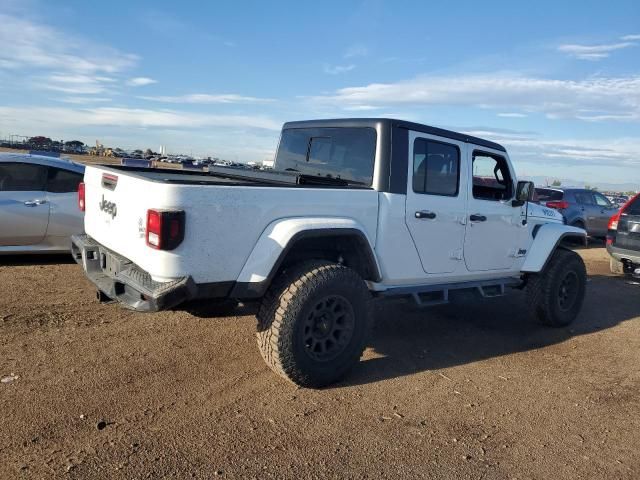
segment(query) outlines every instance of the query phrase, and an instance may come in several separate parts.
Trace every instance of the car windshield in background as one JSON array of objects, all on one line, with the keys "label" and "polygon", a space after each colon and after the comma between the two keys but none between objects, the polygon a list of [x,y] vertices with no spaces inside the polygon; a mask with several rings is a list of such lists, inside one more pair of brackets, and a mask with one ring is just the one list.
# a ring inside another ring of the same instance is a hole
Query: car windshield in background
[{"label": "car windshield in background", "polygon": [[372,185],[375,152],[376,146],[376,131],[372,128],[358,128],[354,127],[332,128],[318,128],[285,129],[282,134],[274,169],[278,171],[296,172],[301,174],[331,178],[368,185]]},{"label": "car windshield in background", "polygon": [[542,201],[554,201],[563,199],[563,192],[557,190],[540,188],[536,188],[535,190],[539,200]]}]

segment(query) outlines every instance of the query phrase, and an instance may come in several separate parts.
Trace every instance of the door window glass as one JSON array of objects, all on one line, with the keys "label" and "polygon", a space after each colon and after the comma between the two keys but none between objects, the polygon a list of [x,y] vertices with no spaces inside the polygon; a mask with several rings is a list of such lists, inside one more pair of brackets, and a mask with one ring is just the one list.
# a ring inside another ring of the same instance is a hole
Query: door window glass
[{"label": "door window glass", "polygon": [[43,191],[46,182],[47,174],[47,167],[34,164],[11,162],[13,163],[0,163],[0,191]]},{"label": "door window glass", "polygon": [[78,184],[84,179],[82,174],[59,168],[49,167],[48,180],[46,190],[53,193],[61,193],[76,192],[78,188]]},{"label": "door window glass", "polygon": [[595,192],[594,191],[593,195],[595,199],[595,203],[599,206],[606,207],[608,208],[612,206],[608,199],[603,195],[599,193]]},{"label": "door window glass", "polygon": [[497,155],[476,151],[473,155],[473,197],[477,199],[490,200],[497,201],[510,199],[513,195],[513,183],[511,178],[506,160],[502,157]]},{"label": "door window glass", "polygon": [[593,205],[594,201],[592,193],[588,191],[582,191],[578,192],[574,192],[576,193],[574,195],[577,202],[577,203],[585,205]]},{"label": "door window glass", "polygon": [[626,213],[630,215],[640,215],[640,195],[636,196],[634,200],[626,207],[625,212]]},{"label": "door window glass", "polygon": [[453,145],[417,138],[414,143],[413,176],[413,191],[417,193],[448,196],[457,196],[459,184],[460,154],[459,149]]}]

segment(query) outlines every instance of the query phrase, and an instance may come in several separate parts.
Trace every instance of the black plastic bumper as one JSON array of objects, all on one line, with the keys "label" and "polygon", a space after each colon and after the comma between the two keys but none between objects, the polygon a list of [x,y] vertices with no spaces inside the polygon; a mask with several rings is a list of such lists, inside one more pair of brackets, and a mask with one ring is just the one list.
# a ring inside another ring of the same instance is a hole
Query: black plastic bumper
[{"label": "black plastic bumper", "polygon": [[76,262],[82,266],[87,276],[103,294],[99,296],[115,300],[130,308],[138,311],[151,312],[170,308],[183,302],[197,297],[198,288],[190,277],[184,277],[168,282],[155,282],[149,274],[127,259],[104,247],[87,235],[73,235],[72,239],[72,255]]},{"label": "black plastic bumper", "polygon": [[607,251],[613,258],[623,263],[624,273],[632,275],[638,278],[640,278],[640,256],[640,251],[625,249],[612,245],[607,245]]}]

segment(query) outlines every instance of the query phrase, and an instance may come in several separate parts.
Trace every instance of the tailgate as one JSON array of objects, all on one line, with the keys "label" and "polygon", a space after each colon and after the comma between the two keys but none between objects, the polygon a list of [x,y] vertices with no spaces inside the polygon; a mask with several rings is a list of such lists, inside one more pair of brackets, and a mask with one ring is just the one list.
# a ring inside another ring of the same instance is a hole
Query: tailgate
[{"label": "tailgate", "polygon": [[[171,208],[174,186],[147,179],[134,173],[98,166],[87,166],[84,179],[85,185],[85,231],[94,240],[149,271],[154,264],[168,266],[166,262],[171,262],[171,258],[167,258],[167,252],[154,250],[146,245],[146,217],[148,208]],[[155,276],[162,276],[161,272],[156,270]]]}]

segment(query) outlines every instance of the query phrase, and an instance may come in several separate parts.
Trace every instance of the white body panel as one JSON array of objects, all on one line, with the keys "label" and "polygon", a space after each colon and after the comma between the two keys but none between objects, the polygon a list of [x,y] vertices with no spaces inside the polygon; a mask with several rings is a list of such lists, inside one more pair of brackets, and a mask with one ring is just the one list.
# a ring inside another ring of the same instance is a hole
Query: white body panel
[{"label": "white body panel", "polygon": [[[90,165],[86,170],[86,233],[101,244],[132,261],[158,282],[189,276],[198,284],[224,282],[260,283],[267,279],[278,259],[293,237],[304,231],[320,229],[355,229],[362,233],[372,248],[381,276],[381,282],[368,282],[372,290],[380,291],[395,287],[430,285],[518,277],[524,272],[538,272],[560,237],[567,233],[582,235],[585,231],[565,226],[555,212],[536,205],[513,206],[510,201],[487,201],[472,199],[471,145],[412,131],[409,156],[415,137],[431,138],[457,146],[461,152],[459,191],[457,197],[413,194],[411,160],[407,177],[409,195],[363,189],[248,185],[242,184],[206,184],[211,177],[189,177],[190,182],[178,181],[176,174],[158,170],[140,173]],[[148,246],[145,237],[147,209],[179,209],[185,211],[185,233],[183,242],[173,251],[155,250]],[[426,210],[437,212],[436,221],[414,221],[415,210]],[[102,173],[118,176],[115,189],[110,190],[102,186]],[[491,219],[481,226],[471,225],[470,213],[482,213]],[[99,205],[102,200],[117,204],[117,216],[101,211]],[[531,230],[541,223],[548,224],[541,228],[534,241]],[[505,152],[499,152],[508,161]]]},{"label": "white body panel", "polygon": [[[249,186],[229,185],[172,184],[149,180],[120,171],[99,167],[87,167],[85,176],[87,213],[85,220],[86,233],[106,247],[124,256],[151,274],[153,280],[162,281],[190,275],[196,283],[236,281],[259,239],[274,220],[298,217],[318,217],[342,219],[352,219],[359,224],[369,240],[375,243],[378,212],[377,192],[370,190]],[[154,250],[145,244],[146,210],[153,208],[183,209],[186,213],[185,239],[174,251]],[[106,171],[119,177],[114,192],[101,187],[101,175]],[[113,217],[99,210],[98,206],[104,195],[104,200],[117,203],[117,215]]]},{"label": "white body panel", "polygon": [[239,282],[260,282],[266,280],[274,265],[293,237],[302,232],[324,229],[348,229],[361,231],[371,246],[374,244],[365,227],[357,221],[350,218],[328,217],[306,217],[304,218],[292,218],[276,220],[266,228],[255,245],[237,280]]},{"label": "white body panel", "polygon": [[547,260],[563,236],[572,233],[586,238],[586,231],[581,229],[557,223],[544,223],[538,230],[534,241],[521,268],[522,272],[538,272],[542,270]]}]

